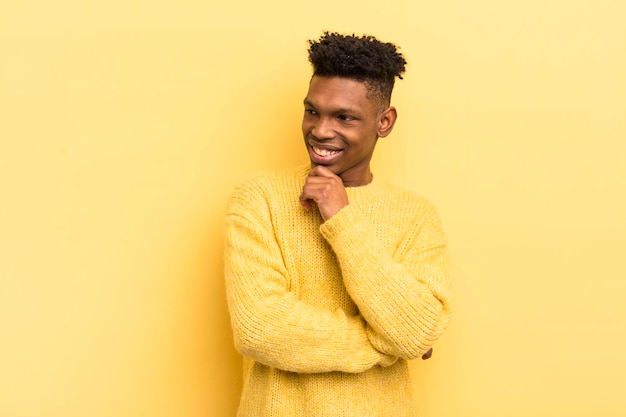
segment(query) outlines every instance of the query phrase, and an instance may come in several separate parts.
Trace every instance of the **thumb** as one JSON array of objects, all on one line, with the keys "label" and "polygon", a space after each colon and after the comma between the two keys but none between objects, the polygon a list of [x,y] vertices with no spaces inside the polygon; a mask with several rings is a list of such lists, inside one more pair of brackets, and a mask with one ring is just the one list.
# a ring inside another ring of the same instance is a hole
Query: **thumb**
[{"label": "thumb", "polygon": [[306,198],[304,198],[301,194],[300,199],[300,204],[308,211],[309,211],[313,208],[312,207],[313,200]]}]

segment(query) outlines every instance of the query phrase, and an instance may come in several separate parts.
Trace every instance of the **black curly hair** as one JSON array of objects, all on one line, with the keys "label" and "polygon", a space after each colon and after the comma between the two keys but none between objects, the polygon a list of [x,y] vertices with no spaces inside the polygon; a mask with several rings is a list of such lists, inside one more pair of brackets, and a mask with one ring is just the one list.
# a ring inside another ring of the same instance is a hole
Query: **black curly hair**
[{"label": "black curly hair", "polygon": [[370,93],[387,105],[389,104],[396,76],[401,79],[407,63],[395,44],[382,42],[372,36],[366,35],[361,36],[324,32],[319,40],[309,40],[309,60],[313,66],[313,76],[342,77],[357,80],[365,83]]}]

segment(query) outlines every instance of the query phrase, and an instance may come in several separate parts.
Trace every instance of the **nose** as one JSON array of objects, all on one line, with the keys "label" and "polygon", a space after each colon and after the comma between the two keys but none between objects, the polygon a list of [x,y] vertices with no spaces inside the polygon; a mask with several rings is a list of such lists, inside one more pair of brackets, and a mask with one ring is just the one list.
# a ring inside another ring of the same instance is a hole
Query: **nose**
[{"label": "nose", "polygon": [[327,118],[321,116],[315,123],[311,132],[313,136],[321,140],[326,139],[330,139],[334,137],[331,121]]}]

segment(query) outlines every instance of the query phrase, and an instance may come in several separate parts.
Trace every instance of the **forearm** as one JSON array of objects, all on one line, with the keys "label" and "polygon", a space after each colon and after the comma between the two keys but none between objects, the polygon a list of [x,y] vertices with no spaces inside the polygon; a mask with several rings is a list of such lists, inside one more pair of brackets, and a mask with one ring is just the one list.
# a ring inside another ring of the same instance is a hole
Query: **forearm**
[{"label": "forearm", "polygon": [[[386,271],[381,267],[379,276],[369,276],[371,280],[364,280],[354,281],[350,286],[350,293],[368,322],[368,333],[370,340],[375,347],[381,351],[408,359],[418,358],[428,351],[442,334],[449,324],[450,316],[449,304],[446,299],[440,297],[426,284],[404,275],[402,271]],[[351,275],[356,279],[357,274]],[[391,273],[385,276],[385,272]]]},{"label": "forearm", "polygon": [[241,353],[267,365],[288,371],[299,372],[326,372],[330,371],[361,372],[377,365],[387,366],[393,363],[398,358],[378,351],[368,337],[365,320],[359,316],[348,316],[341,310],[332,311],[310,305],[298,300],[297,295],[289,290],[288,274],[279,249],[265,219],[253,219],[237,214],[229,214],[227,222],[225,256],[226,289],[235,343]]},{"label": "forearm", "polygon": [[[314,308],[296,300],[294,294],[288,293],[280,297],[271,297],[262,301],[240,299],[236,302],[229,302],[231,313],[235,343],[238,350],[244,355],[269,366],[288,371],[310,373],[337,371],[356,373],[364,371],[376,365],[389,365],[397,359],[376,350],[368,338],[365,321],[360,316],[348,316],[341,310],[331,312]],[[229,290],[229,301],[233,295]]]},{"label": "forearm", "polygon": [[[432,267],[424,267],[417,271],[408,272],[405,268],[382,256],[364,258],[358,269],[348,265],[344,270],[344,277],[348,291],[368,323],[368,333],[374,346],[382,351],[409,359],[413,359],[421,356],[430,349],[446,328],[450,318],[449,306],[446,299],[438,295],[421,277],[427,277],[430,272],[440,273],[437,271],[429,271]],[[377,271],[373,273],[362,274],[362,270]]]},{"label": "forearm", "polygon": [[365,219],[360,218],[354,208],[343,212],[322,227],[322,232],[331,244],[339,260],[346,288],[368,324],[368,334],[372,343],[378,350],[408,359],[419,357],[427,351],[446,328],[450,317],[447,292],[448,276],[442,241],[431,243],[429,247],[413,248],[406,253],[394,254],[380,242]]}]

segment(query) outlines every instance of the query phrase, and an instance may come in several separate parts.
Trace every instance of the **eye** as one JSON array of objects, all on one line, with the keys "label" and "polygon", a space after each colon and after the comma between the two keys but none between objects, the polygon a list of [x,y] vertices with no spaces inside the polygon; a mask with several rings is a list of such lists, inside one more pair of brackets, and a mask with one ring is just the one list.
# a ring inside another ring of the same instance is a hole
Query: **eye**
[{"label": "eye", "polygon": [[356,119],[354,117],[342,114],[338,116],[338,119],[342,121],[352,121]]},{"label": "eye", "polygon": [[315,110],[311,109],[305,108],[305,113],[311,115],[317,115],[317,112]]}]

